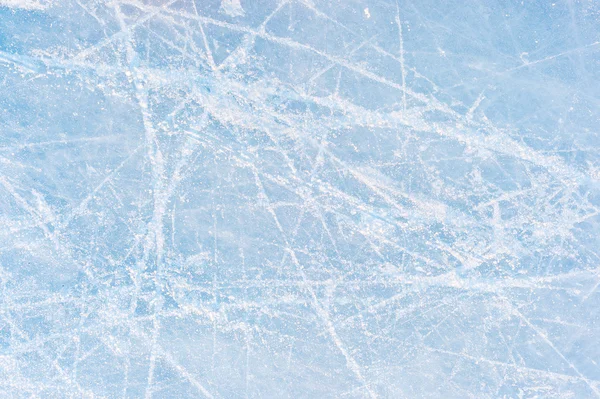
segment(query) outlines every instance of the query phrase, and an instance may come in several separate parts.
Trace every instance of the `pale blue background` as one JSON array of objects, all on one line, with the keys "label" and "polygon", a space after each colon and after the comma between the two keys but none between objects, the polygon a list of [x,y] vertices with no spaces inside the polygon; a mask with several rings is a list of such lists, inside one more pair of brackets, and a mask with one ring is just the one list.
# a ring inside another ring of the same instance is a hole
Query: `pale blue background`
[{"label": "pale blue background", "polygon": [[600,5],[593,1],[482,1],[258,0],[175,0],[0,0],[0,215],[0,398],[592,398],[600,395]]}]

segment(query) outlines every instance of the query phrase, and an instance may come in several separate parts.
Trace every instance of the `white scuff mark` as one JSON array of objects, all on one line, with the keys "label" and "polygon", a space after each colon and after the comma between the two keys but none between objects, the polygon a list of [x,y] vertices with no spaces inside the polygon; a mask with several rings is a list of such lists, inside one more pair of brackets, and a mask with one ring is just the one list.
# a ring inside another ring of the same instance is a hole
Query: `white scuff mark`
[{"label": "white scuff mark", "polygon": [[366,18],[369,19],[371,18],[371,15],[368,7],[363,10],[365,11],[363,11]]},{"label": "white scuff mark", "polygon": [[589,176],[592,180],[599,181],[600,181],[600,167],[598,167],[588,162],[589,169]]},{"label": "white scuff mark", "polygon": [[222,0],[221,3],[220,12],[227,15],[231,17],[240,17],[245,15],[245,12],[241,4],[240,0]]},{"label": "white scuff mark", "polygon": [[29,10],[43,10],[48,8],[52,5],[52,1],[46,0],[0,0],[0,7],[2,6],[12,8],[19,8]]},{"label": "white scuff mark", "polygon": [[398,3],[396,3],[396,16],[395,20],[398,28],[399,42],[400,63],[401,67],[402,83],[402,96],[403,94],[402,100],[403,112],[406,113],[407,100],[406,99],[406,72],[404,58],[404,41],[402,31],[402,23],[400,17],[400,12]]},{"label": "white scuff mark", "polygon": [[471,107],[469,109],[466,115],[467,120],[471,121],[473,118],[474,113],[484,99],[485,99],[484,92],[482,91]]}]

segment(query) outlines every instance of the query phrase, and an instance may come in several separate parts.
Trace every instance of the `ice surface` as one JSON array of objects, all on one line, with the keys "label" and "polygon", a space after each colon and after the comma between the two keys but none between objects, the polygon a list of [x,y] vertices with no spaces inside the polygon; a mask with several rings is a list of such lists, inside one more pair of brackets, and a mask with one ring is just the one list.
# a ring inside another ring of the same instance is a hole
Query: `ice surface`
[{"label": "ice surface", "polygon": [[0,0],[0,398],[589,398],[600,397],[600,3],[589,0],[549,1],[201,0]]}]

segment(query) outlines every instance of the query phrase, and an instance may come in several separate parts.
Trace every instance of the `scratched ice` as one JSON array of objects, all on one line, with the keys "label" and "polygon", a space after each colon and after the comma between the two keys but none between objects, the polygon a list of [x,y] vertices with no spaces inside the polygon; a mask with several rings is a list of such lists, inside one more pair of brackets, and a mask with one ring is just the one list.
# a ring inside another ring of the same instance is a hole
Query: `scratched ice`
[{"label": "scratched ice", "polygon": [[0,398],[600,398],[600,4],[591,0],[550,1],[241,0],[0,0]]}]

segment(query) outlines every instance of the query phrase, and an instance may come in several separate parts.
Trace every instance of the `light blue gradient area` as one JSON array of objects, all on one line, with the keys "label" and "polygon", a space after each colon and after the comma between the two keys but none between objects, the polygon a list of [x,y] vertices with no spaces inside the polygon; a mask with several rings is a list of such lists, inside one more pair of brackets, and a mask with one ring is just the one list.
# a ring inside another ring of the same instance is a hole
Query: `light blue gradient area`
[{"label": "light blue gradient area", "polygon": [[530,1],[222,0],[0,0],[0,398],[592,398],[600,396],[600,5],[593,1]]}]

